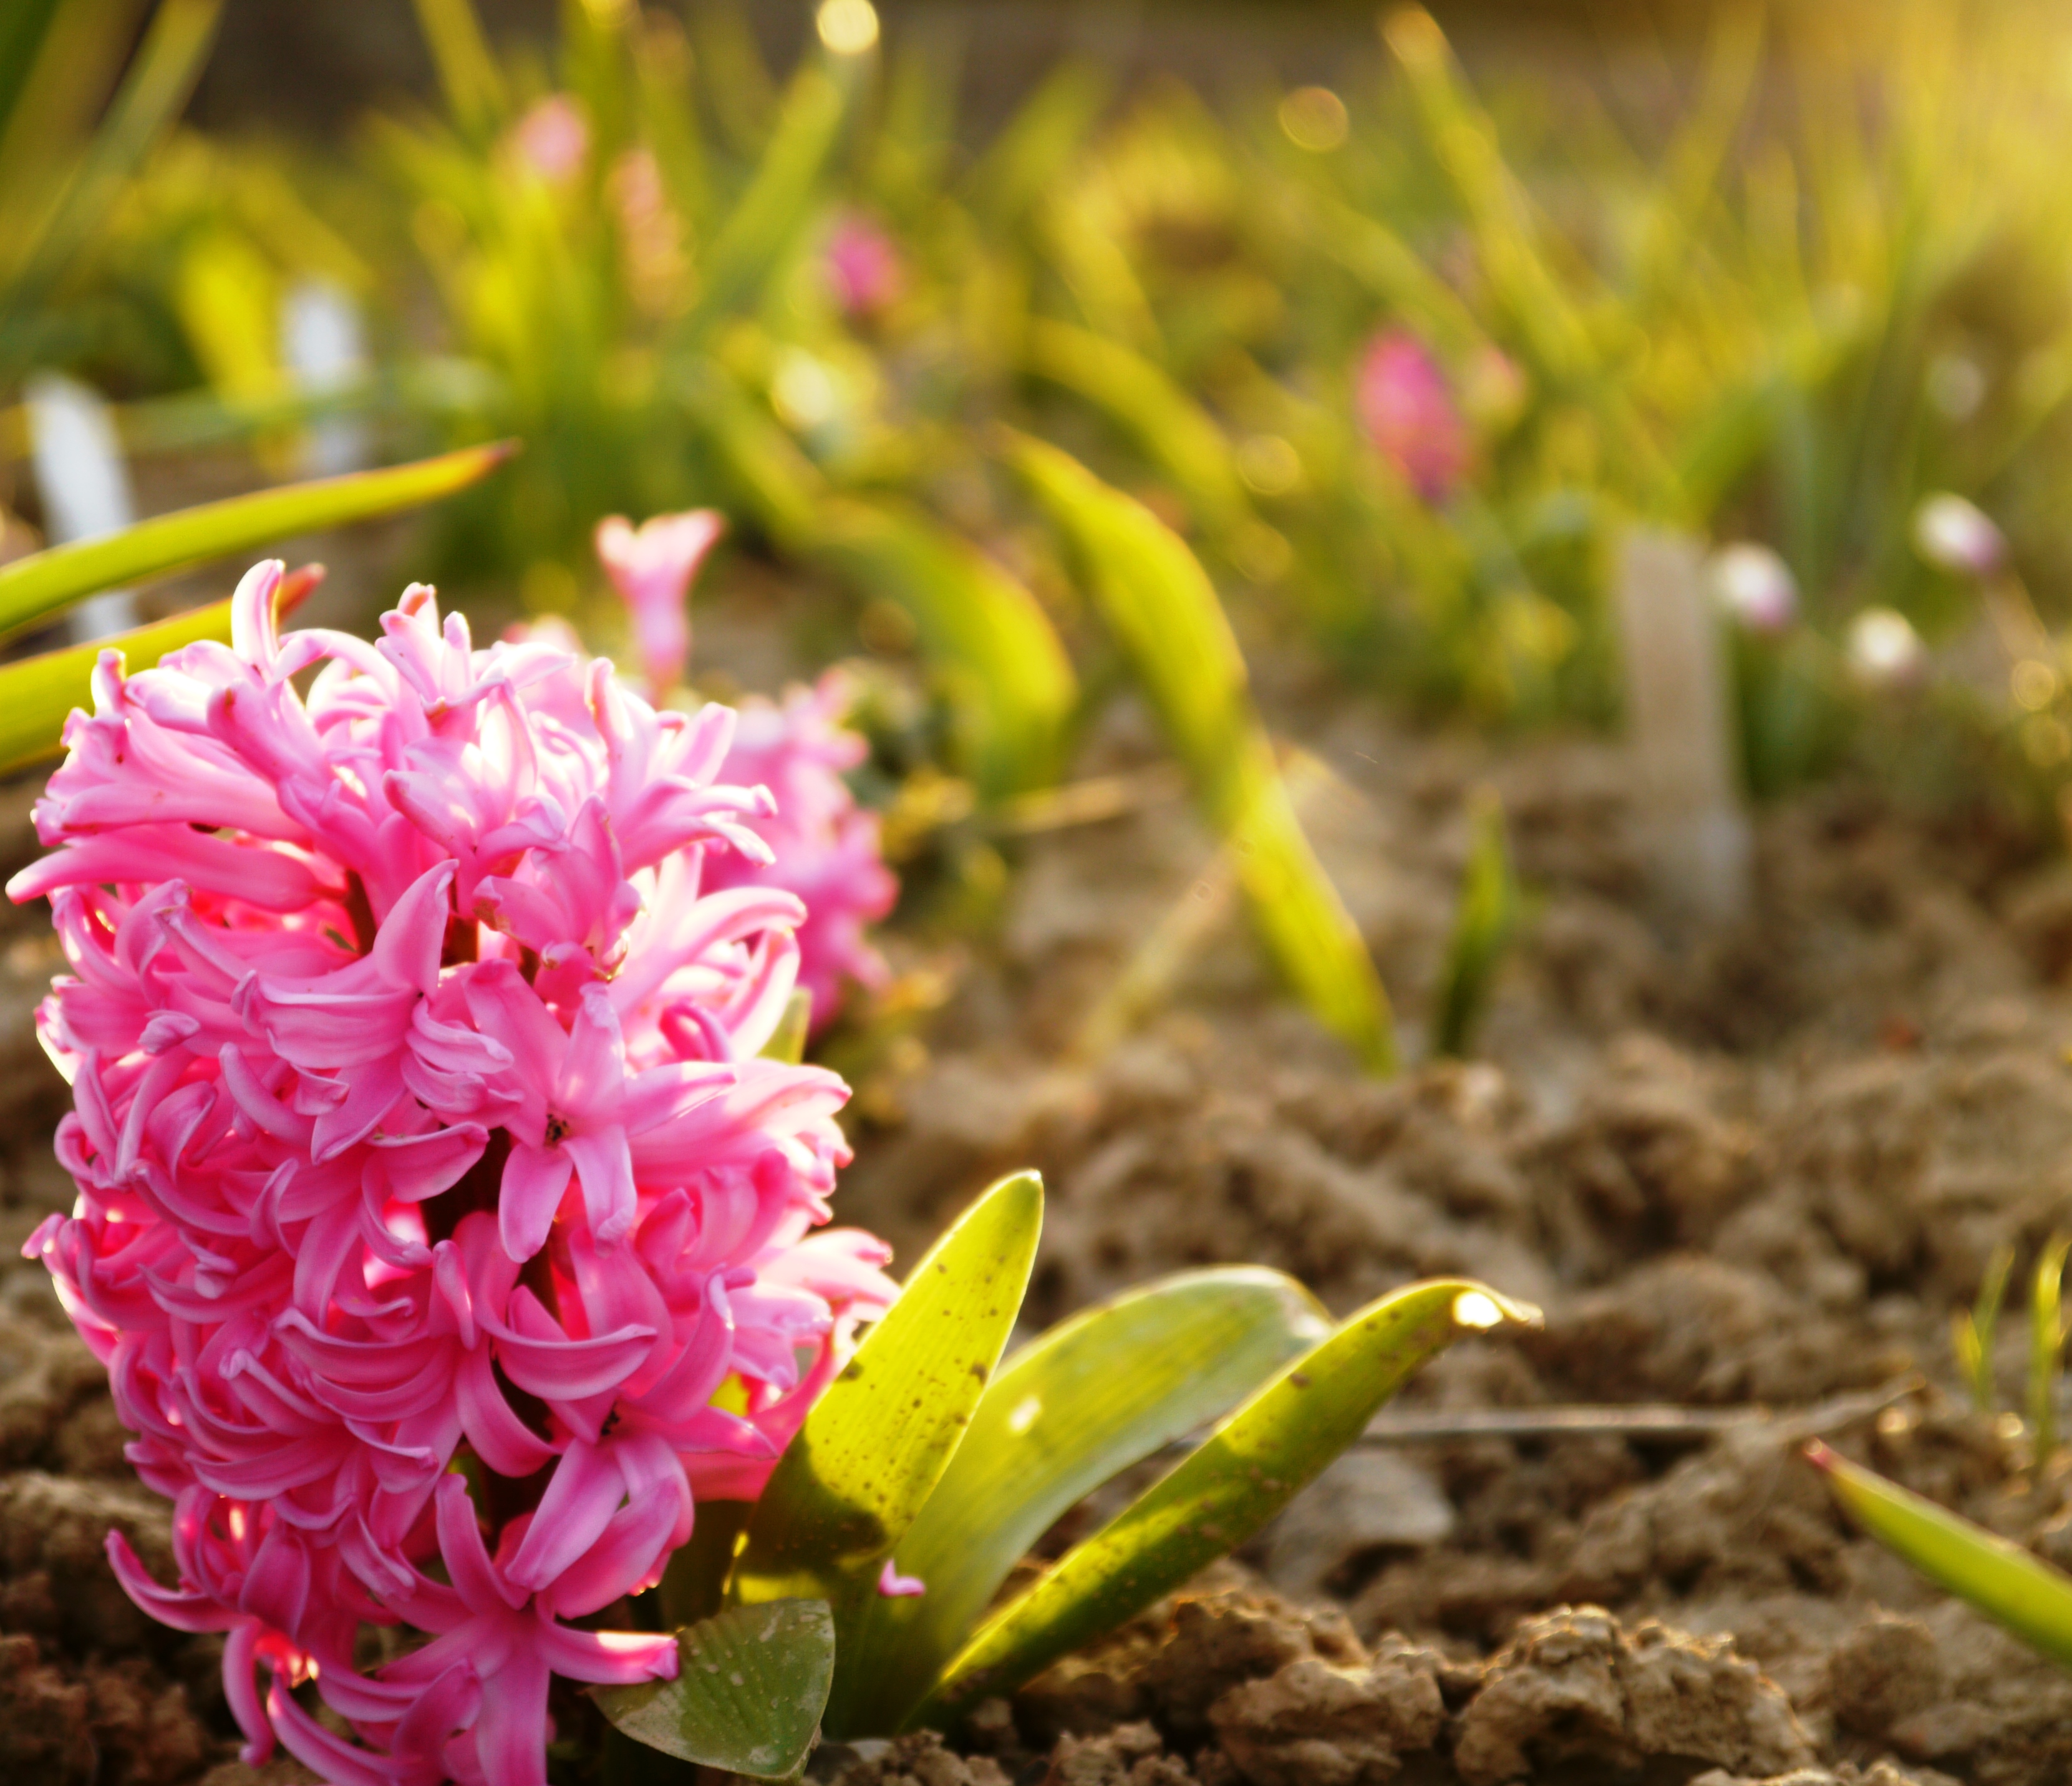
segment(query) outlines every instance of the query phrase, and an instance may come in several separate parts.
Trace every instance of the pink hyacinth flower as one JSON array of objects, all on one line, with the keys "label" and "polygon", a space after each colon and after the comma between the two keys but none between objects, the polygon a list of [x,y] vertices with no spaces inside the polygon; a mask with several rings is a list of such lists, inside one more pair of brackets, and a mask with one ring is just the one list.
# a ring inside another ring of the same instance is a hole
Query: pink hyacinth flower
[{"label": "pink hyacinth flower", "polygon": [[581,105],[568,94],[557,93],[536,101],[512,130],[512,145],[524,164],[551,185],[565,184],[579,171],[589,153],[590,130]]},{"label": "pink hyacinth flower", "polygon": [[903,272],[897,249],[886,233],[869,218],[851,211],[839,216],[830,233],[824,251],[823,265],[843,314],[858,319],[877,315],[897,301],[904,286]]},{"label": "pink hyacinth flower", "polygon": [[636,529],[623,516],[607,517],[595,530],[594,545],[600,561],[628,611],[651,698],[659,699],[680,681],[689,660],[690,640],[687,602],[690,586],[711,549],[725,532],[725,519],[713,510],[696,510],[651,518]]},{"label": "pink hyacinth flower", "polygon": [[1386,329],[1371,341],[1363,356],[1356,378],[1355,398],[1359,420],[1371,443],[1423,501],[1435,507],[1447,501],[1465,478],[1474,460],[1470,438],[1446,377],[1424,344],[1408,331]]},{"label": "pink hyacinth flower", "polygon": [[[30,1238],[84,1340],[105,1363],[139,1475],[174,1501],[175,1586],[155,1582],[117,1537],[110,1564],[137,1603],[176,1628],[224,1634],[225,1695],[257,1766],[280,1743],[339,1786],[545,1786],[549,1680],[627,1683],[674,1669],[668,1639],[574,1625],[654,1585],[708,1497],[750,1498],[892,1290],[882,1242],[821,1228],[846,1148],[832,1118],[847,1090],[832,1073],[760,1058],[799,975],[805,907],[791,891],[753,880],[794,846],[767,791],[725,780],[735,716],[660,713],[549,635],[475,648],[465,622],[413,586],[371,643],[337,632],[278,633],[278,565],[261,566],[237,589],[232,644],[195,644],[132,677],[106,652],[35,818],[50,854],[14,879],[14,898],[48,897],[68,965],[39,1013],[40,1037],[74,1093],[56,1142],[79,1200]],[[368,1626],[421,1634],[364,1673]],[[335,1718],[322,1722],[288,1689],[311,1684]]]},{"label": "pink hyacinth flower", "polygon": [[865,739],[840,723],[853,700],[849,684],[839,673],[830,673],[812,689],[793,689],[779,705],[753,697],[742,702],[735,738],[722,772],[743,784],[767,788],[775,797],[775,816],[753,821],[773,853],[770,863],[756,866],[739,858],[713,862],[707,884],[715,888],[750,884],[783,888],[799,899],[806,916],[796,929],[800,952],[799,983],[812,997],[811,1026],[817,1031],[835,1016],[850,986],[878,987],[889,977],[883,961],[865,939],[865,928],[885,917],[898,899],[898,880],[881,858],[878,816],[857,806],[843,776],[865,759]]}]

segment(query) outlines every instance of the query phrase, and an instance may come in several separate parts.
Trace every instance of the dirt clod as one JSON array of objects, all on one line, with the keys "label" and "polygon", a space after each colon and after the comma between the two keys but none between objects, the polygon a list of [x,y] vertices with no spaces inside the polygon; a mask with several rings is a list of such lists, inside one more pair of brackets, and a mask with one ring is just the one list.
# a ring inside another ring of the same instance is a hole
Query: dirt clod
[{"label": "dirt clod", "polygon": [[1650,1622],[1628,1636],[1609,1615],[1596,1608],[1561,1609],[1530,1622],[1492,1661],[1486,1683],[1462,1715],[1453,1759],[1464,1786],[1493,1786],[1532,1777],[1536,1765],[1550,1763],[1585,1763],[1614,1772],[1634,1772],[1652,1757],[1701,1760],[1762,1777],[1812,1763],[1813,1746],[1781,1691],[1726,1642],[1693,1640]]}]

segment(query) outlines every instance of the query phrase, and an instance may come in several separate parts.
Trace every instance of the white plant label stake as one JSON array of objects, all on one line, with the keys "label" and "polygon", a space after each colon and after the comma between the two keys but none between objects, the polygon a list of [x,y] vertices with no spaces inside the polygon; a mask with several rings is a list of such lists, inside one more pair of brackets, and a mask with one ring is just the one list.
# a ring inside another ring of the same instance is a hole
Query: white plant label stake
[{"label": "white plant label stake", "polygon": [[[282,299],[282,354],[299,389],[313,396],[325,396],[349,389],[366,377],[367,364],[360,311],[351,294],[332,281],[309,278],[293,283]],[[312,477],[335,476],[364,469],[371,460],[367,426],[360,417],[336,414],[312,425],[303,449],[303,473]]]},{"label": "white plant label stake", "polygon": [[1713,924],[1732,922],[1746,914],[1750,896],[1751,841],[1739,798],[1734,732],[1728,707],[1718,614],[1706,591],[1700,544],[1684,535],[1637,527],[1622,546],[1617,582],[1629,740],[1634,755],[1638,813],[1655,895],[1666,916],[1676,923]]},{"label": "white plant label stake", "polygon": [[[25,388],[33,467],[50,544],[63,544],[105,536],[131,525],[136,518],[133,491],[111,414],[99,395],[82,383],[47,372],[30,378]],[[134,599],[128,591],[113,591],[93,597],[77,607],[68,623],[72,640],[82,643],[119,632],[138,623]]]}]

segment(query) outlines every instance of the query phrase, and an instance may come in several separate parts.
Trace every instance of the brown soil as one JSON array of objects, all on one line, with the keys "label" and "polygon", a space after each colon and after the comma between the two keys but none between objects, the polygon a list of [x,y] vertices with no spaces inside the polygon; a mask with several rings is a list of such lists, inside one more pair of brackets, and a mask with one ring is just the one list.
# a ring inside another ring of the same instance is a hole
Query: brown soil
[{"label": "brown soil", "polygon": [[[910,1032],[863,1053],[845,1212],[912,1249],[997,1170],[1039,1164],[1052,1199],[1032,1312],[1044,1320],[1152,1273],[1211,1261],[1261,1260],[1297,1274],[1341,1312],[1420,1274],[1467,1271],[1546,1307],[1543,1333],[1455,1348],[1405,1395],[1428,1412],[1601,1401],[1772,1409],[1710,1438],[1456,1438],[1352,1454],[1229,1568],[981,1716],[952,1751],[925,1739],[822,1753],[816,1776],[853,1786],[1203,1786],[1587,1781],[2054,1786],[2072,1769],[2072,1681],[1925,1586],[1843,1524],[1796,1448],[1810,1432],[2072,1565],[2072,1470],[2026,1468],[2020,1434],[1957,1397],[1947,1323],[2000,1240],[2034,1246],[2072,1212],[2071,879],[2008,827],[1905,820],[1868,794],[1823,792],[1760,821],[1758,909],[1732,933],[1672,940],[1649,921],[1618,753],[1599,745],[1486,747],[1414,737],[1350,708],[1310,728],[1309,746],[1341,778],[1312,783],[1308,820],[1416,1035],[1444,948],[1475,781],[1500,788],[1536,907],[1472,1062],[1417,1064],[1388,1084],[1367,1080],[1274,992],[1221,891],[1211,844],[1176,799],[1149,798],[1125,817],[1020,840],[993,941],[894,940],[909,995],[943,994]],[[105,1391],[37,1272],[0,1274],[0,1761],[35,1765],[41,1780],[248,1786],[213,1681],[212,1644],[150,1628],[114,1588],[98,1549],[111,1522],[162,1558],[166,1509],[128,1479]],[[11,1247],[70,1192],[46,1150],[62,1091],[28,1039],[27,1016],[54,952],[33,915],[0,936],[0,1224]],[[1090,1016],[1156,935],[1186,932],[1152,1014],[1076,1055]],[[1121,709],[1087,747],[1081,773],[1130,772],[1153,755],[1145,724]],[[0,812],[0,855],[27,853],[26,792]],[[2020,1311],[2003,1334],[2003,1395],[2020,1395]]]}]

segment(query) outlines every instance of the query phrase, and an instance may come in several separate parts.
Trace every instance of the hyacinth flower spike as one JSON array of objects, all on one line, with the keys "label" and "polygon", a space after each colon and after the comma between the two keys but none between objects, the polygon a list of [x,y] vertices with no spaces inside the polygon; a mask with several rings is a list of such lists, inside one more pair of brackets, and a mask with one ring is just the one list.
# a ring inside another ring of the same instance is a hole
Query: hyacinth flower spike
[{"label": "hyacinth flower spike", "polygon": [[[110,1562],[140,1607],[179,1628],[224,1632],[225,1691],[256,1765],[280,1742],[330,1780],[356,1786],[544,1780],[550,1679],[625,1683],[675,1666],[668,1639],[570,1627],[655,1582],[709,1496],[750,1496],[892,1290],[881,1242],[819,1228],[848,1151],[833,1119],[847,1090],[832,1073],[758,1058],[798,972],[806,907],[782,887],[727,884],[720,865],[779,872],[785,849],[768,792],[726,780],[733,715],[663,714],[557,641],[475,644],[427,588],[408,590],[374,645],[340,633],[276,632],[269,565],[240,584],[231,645],[194,644],[132,677],[105,653],[35,820],[50,854],[10,883],[15,899],[48,895],[68,966],[38,1014],[40,1038],[74,1092],[56,1146],[80,1198],[28,1241],[109,1378],[140,1476],[175,1502],[175,1584],[154,1582],[118,1536]],[[367,1626],[413,1628],[431,1641],[364,1674],[355,1665]],[[340,1722],[322,1723],[290,1688],[312,1687]]]}]

